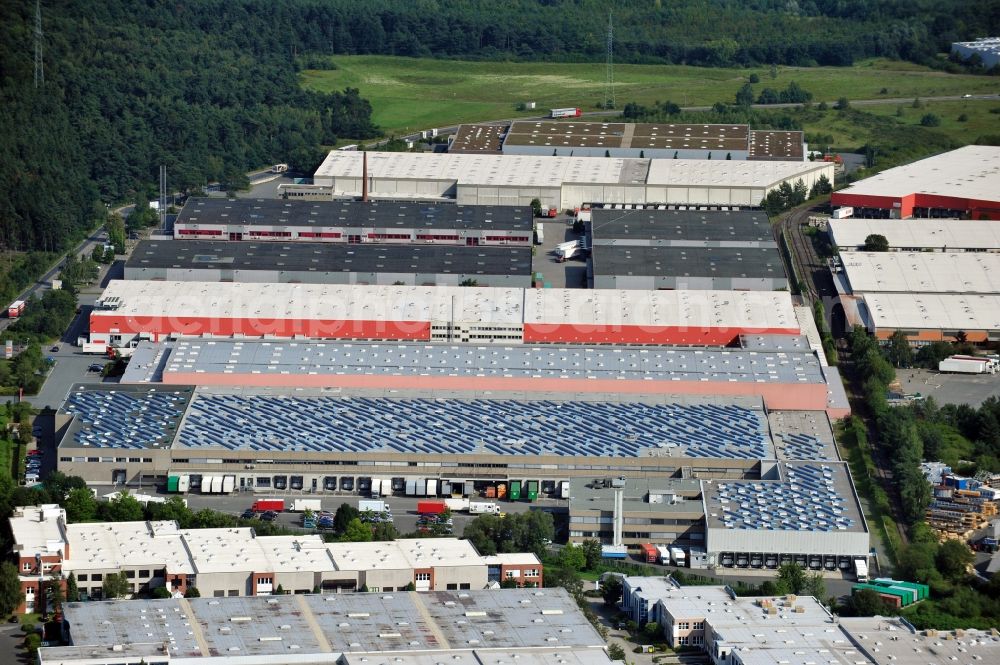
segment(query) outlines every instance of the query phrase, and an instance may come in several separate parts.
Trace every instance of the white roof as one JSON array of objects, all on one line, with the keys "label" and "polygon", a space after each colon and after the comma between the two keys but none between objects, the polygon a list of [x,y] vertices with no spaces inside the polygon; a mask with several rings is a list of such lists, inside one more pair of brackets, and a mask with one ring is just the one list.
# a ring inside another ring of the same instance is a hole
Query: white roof
[{"label": "white roof", "polygon": [[36,554],[57,554],[63,551],[66,540],[66,512],[56,504],[44,504],[40,506],[28,506],[16,508],[9,520],[14,541],[16,545],[15,552],[27,557]]},{"label": "white roof", "polygon": [[279,573],[314,572],[326,572],[337,570],[321,535],[274,536],[256,537],[256,542],[270,564],[268,571]]},{"label": "white roof", "polygon": [[828,223],[834,246],[854,249],[863,246],[867,237],[872,234],[882,235],[887,239],[890,248],[962,250],[987,250],[1000,249],[1000,224],[990,220],[918,219],[897,220],[884,219],[830,219]]},{"label": "white roof", "polygon": [[985,330],[1000,330],[1000,295],[965,295],[913,293],[909,294],[876,294],[865,294],[864,301],[874,326],[878,329]]},{"label": "white roof", "polygon": [[1000,201],[1000,147],[971,145],[948,152],[884,171],[872,177],[862,180],[839,192],[840,194],[902,197],[917,193],[991,201]]},{"label": "white roof", "polygon": [[400,286],[148,281],[138,280],[115,280],[110,282],[101,299],[119,298],[122,304],[114,311],[94,310],[91,317],[110,316],[188,318],[247,318],[266,319],[397,321],[491,323],[518,326],[523,323],[724,327],[738,329],[798,328],[789,292],[684,290],[666,291],[558,289],[523,289],[496,287]]},{"label": "white roof", "polygon": [[[403,570],[417,568],[475,566],[487,565],[494,557],[482,557],[469,541],[455,538],[437,538],[433,539],[404,539],[386,542],[330,543],[325,545],[338,570]],[[501,555],[510,558],[502,563],[531,564],[541,565],[535,555],[528,553]]]},{"label": "white roof", "polygon": [[814,172],[824,172],[832,183],[834,167],[832,163],[816,162],[725,160],[663,159],[653,159],[650,165],[647,184],[654,185],[741,187],[767,188],[786,180]]},{"label": "white roof", "polygon": [[483,557],[485,565],[540,565],[540,561],[534,553],[499,553],[497,554]]},{"label": "white roof", "polygon": [[782,291],[741,291],[641,290],[527,289],[525,296],[525,323],[569,324],[644,325],[662,326],[679,325],[749,329],[790,328],[799,329],[789,293]]},{"label": "white roof", "polygon": [[945,293],[968,294],[1000,294],[1000,253],[960,252],[842,252],[840,256],[847,278],[854,293],[861,294],[878,292],[891,293]]},{"label": "white roof", "polygon": [[[579,183],[619,183],[631,163],[635,163],[644,176],[646,160],[613,158],[573,157],[485,154],[367,152],[369,178],[382,179],[453,181],[459,184],[546,187],[559,187],[568,182]],[[363,153],[355,151],[331,151],[315,173],[315,178],[363,178]]]},{"label": "white roof", "polygon": [[69,556],[63,565],[64,571],[113,570],[125,567],[166,567],[171,573],[194,573],[195,571],[176,523],[171,521],[148,522],[136,521],[112,523],[82,523],[69,525],[67,529],[69,537]]},{"label": "white roof", "polygon": [[898,617],[877,617],[843,617],[840,621],[840,628],[856,640],[876,665],[897,665],[901,663],[911,662],[923,665],[969,665],[979,663],[1000,662],[1000,637],[988,630],[924,631],[916,632]]}]

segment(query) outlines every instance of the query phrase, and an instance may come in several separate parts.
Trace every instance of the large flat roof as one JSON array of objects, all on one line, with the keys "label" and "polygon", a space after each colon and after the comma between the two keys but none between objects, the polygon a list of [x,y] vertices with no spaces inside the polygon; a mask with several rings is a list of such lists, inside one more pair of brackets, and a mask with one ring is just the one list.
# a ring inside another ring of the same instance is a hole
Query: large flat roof
[{"label": "large flat roof", "polygon": [[310,654],[319,658],[334,653],[437,652],[466,649],[601,649],[603,641],[562,588],[526,590],[366,593],[116,601],[96,603],[66,603],[62,611],[72,628],[74,647],[44,648],[40,654],[44,663],[85,656],[88,646],[109,649],[113,645],[168,644],[173,657],[194,659],[232,656],[281,658],[295,652],[297,661],[306,662]]},{"label": "large flat roof", "polygon": [[525,206],[493,206],[442,204],[385,201],[367,202],[339,200],[319,201],[242,198],[238,199],[190,198],[179,214],[175,223],[188,226],[209,225],[281,226],[315,226],[348,227],[363,229],[378,228],[457,229],[509,230],[530,231],[533,223],[531,207]]},{"label": "large flat roof", "polygon": [[314,175],[314,179],[331,178],[362,178],[363,154],[368,154],[368,177],[376,179],[430,180],[448,181],[464,184],[558,188],[567,183],[640,184],[645,183],[648,161],[637,159],[443,153],[445,154],[331,151]]},{"label": "large flat roof", "polygon": [[706,509],[706,528],[714,529],[761,531],[828,532],[866,532],[856,501],[845,462],[809,461],[783,462],[781,469],[781,478],[776,480],[732,481],[704,481],[702,486]]},{"label": "large flat roof", "polygon": [[703,186],[749,188],[768,188],[780,182],[817,171],[828,171],[832,176],[833,164],[821,162],[725,160],[656,159],[651,161],[647,184],[652,185]]},{"label": "large flat roof", "polygon": [[1000,295],[970,295],[907,293],[870,293],[864,295],[865,308],[876,330],[887,329],[920,330],[924,329],[953,331],[972,330],[1000,331]]},{"label": "large flat roof", "polygon": [[862,248],[868,236],[874,234],[881,235],[887,239],[890,248],[917,250],[921,249],[960,250],[991,250],[1000,249],[1000,224],[991,220],[925,219],[909,219],[905,220],[848,218],[828,220],[828,228],[834,245],[843,248]]},{"label": "large flat roof", "polygon": [[440,245],[314,243],[310,242],[239,242],[192,240],[145,240],[139,242],[126,262],[126,270],[140,271],[144,269],[264,271],[286,271],[326,273],[337,272],[508,275],[528,275],[532,267],[532,250],[530,246],[473,247]]},{"label": "large flat roof", "polygon": [[514,326],[525,324],[560,324],[636,326],[672,326],[742,330],[799,329],[788,292],[687,290],[663,291],[557,289],[527,289],[496,287],[477,287],[258,283],[192,282],[146,280],[112,280],[98,303],[118,302],[117,310],[94,309],[90,317],[157,317],[226,319],[230,318],[415,322],[450,322],[493,323]]},{"label": "large flat roof", "polygon": [[959,631],[940,631],[936,630],[916,631],[900,617],[871,617],[840,617],[840,628],[853,639],[865,656],[875,665],[891,665],[919,659],[920,665],[953,665],[957,663],[968,665],[979,663],[1000,662],[1000,639],[995,630],[966,629]]},{"label": "large flat roof", "polygon": [[741,150],[748,150],[748,125],[649,123],[605,123],[574,120],[560,121],[539,120],[535,121],[517,121],[512,124],[505,141],[505,145],[552,147],[581,147],[651,149]]},{"label": "large flat roof", "polygon": [[672,210],[595,208],[592,212],[591,230],[595,244],[672,246],[690,247],[695,246],[727,246],[740,247],[755,246],[760,243],[776,246],[773,231],[766,213],[760,210],[748,211]]},{"label": "large flat roof", "polygon": [[968,294],[1000,294],[1000,254],[973,252],[841,252],[840,256],[847,279],[853,292],[857,294],[878,293],[945,293]]},{"label": "large flat roof", "polygon": [[16,507],[8,520],[10,525],[16,552],[23,556],[30,556],[36,553],[45,553],[58,554],[63,548],[67,540],[65,511],[57,504],[44,504],[40,506],[26,506]]},{"label": "large flat roof", "polygon": [[[656,382],[689,381],[771,383],[823,383],[823,375],[816,356],[807,349],[803,352],[760,352],[735,349],[702,349],[678,347],[576,346],[541,345],[490,346],[413,343],[341,343],[316,341],[218,340],[182,339],[177,341],[163,368],[164,375],[198,373],[224,373],[263,376],[269,375],[322,373],[372,375],[399,375],[537,378],[559,377],[648,382],[652,394]],[[145,341],[135,353],[155,352],[158,347]]]},{"label": "large flat roof", "polygon": [[591,258],[595,276],[605,275],[624,276],[640,275],[645,276],[711,278],[786,279],[781,255],[776,247],[711,247],[641,246],[595,243]]},{"label": "large flat roof", "polygon": [[802,131],[792,130],[751,130],[749,136],[749,160],[804,160],[804,136]]},{"label": "large flat roof", "polygon": [[448,152],[453,153],[489,153],[500,154],[504,138],[510,127],[510,123],[499,123],[497,124],[464,124],[459,126],[453,139],[449,145]]},{"label": "large flat roof", "polygon": [[970,145],[902,166],[889,169],[853,184],[837,193],[847,195],[863,195],[899,198],[908,196],[916,193],[988,201],[1000,201],[1000,147],[993,146]]}]

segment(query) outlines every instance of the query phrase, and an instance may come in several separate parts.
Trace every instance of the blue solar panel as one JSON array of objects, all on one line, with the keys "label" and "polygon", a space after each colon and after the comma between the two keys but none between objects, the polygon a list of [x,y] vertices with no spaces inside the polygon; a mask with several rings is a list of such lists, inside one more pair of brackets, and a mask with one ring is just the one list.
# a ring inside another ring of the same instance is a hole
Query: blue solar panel
[{"label": "blue solar panel", "polygon": [[663,404],[489,400],[462,400],[307,397],[202,394],[194,397],[177,442],[180,447],[246,449],[257,451],[380,452],[463,454],[490,452],[501,455],[526,455],[639,457],[647,449],[676,449],[676,454],[692,457],[758,459],[768,456],[769,440],[761,412],[736,405],[694,404]]},{"label": "blue solar panel", "polygon": [[181,392],[164,392],[132,393],[116,391],[96,391],[87,390],[71,392],[63,408],[65,412],[76,416],[80,426],[73,435],[75,444],[100,448],[126,448],[139,449],[154,446],[167,446],[172,438],[177,422],[183,414],[186,395]]},{"label": "blue solar panel", "polygon": [[825,444],[817,438],[809,435],[798,433],[786,433],[776,435],[777,439],[784,444],[784,455],[785,459],[794,460],[815,460],[824,458]]},{"label": "blue solar panel", "polygon": [[787,480],[719,484],[717,494],[712,501],[713,505],[717,503],[721,512],[720,518],[725,527],[731,529],[763,529],[797,531],[824,531],[845,530],[855,526],[855,520],[847,516],[846,499],[836,490],[832,467],[819,464],[804,464],[787,467]]}]

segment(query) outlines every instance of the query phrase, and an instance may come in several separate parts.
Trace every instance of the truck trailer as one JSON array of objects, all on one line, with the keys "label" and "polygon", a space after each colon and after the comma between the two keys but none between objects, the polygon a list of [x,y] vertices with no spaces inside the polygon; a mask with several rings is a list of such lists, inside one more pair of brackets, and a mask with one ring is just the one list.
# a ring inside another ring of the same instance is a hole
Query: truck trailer
[{"label": "truck trailer", "polygon": [[499,505],[488,502],[474,502],[470,501],[468,504],[468,511],[471,515],[490,514],[499,514],[501,511]]},{"label": "truck trailer", "polygon": [[645,563],[656,563],[658,560],[658,551],[655,545],[646,543],[641,545],[641,549]]},{"label": "truck trailer", "polygon": [[955,355],[944,359],[939,362],[939,372],[944,373],[981,374],[995,374],[998,368],[998,364],[995,360],[985,357]]},{"label": "truck trailer", "polygon": [[294,499],[291,506],[290,511],[295,512],[303,512],[307,510],[317,512],[321,510],[321,499]]},{"label": "truck trailer", "polygon": [[580,108],[559,108],[550,110],[550,118],[562,118],[579,117],[583,114]]},{"label": "truck trailer", "polygon": [[416,512],[420,514],[429,514],[438,515],[444,513],[447,507],[444,501],[418,501],[417,505]]},{"label": "truck trailer", "polygon": [[362,499],[358,501],[358,508],[359,512],[372,512],[381,513],[390,511],[389,505],[384,500],[370,499]]},{"label": "truck trailer", "polygon": [[867,561],[862,558],[857,558],[854,560],[855,572],[857,582],[867,582],[869,579],[869,575]]},{"label": "truck trailer", "polygon": [[17,318],[23,314],[26,305],[25,301],[21,300],[17,300],[9,305],[8,310],[8,317],[12,319]]},{"label": "truck trailer", "polygon": [[683,548],[677,547],[670,547],[670,558],[671,564],[677,567],[686,567],[686,554]]},{"label": "truck trailer", "polygon": [[254,502],[251,507],[251,510],[255,512],[265,512],[269,511],[280,512],[284,511],[285,507],[285,503],[283,499],[259,499]]}]

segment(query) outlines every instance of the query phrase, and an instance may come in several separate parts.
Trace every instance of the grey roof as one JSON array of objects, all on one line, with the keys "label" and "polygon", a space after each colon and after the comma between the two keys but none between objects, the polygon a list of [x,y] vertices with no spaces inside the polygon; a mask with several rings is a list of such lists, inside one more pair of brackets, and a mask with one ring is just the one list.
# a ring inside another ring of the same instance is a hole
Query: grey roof
[{"label": "grey roof", "polygon": [[479,275],[528,275],[531,271],[531,246],[476,247],[441,245],[313,243],[309,242],[238,242],[191,240],[144,240],[139,243],[125,264],[127,269],[212,269],[216,270],[265,271],[407,273]]},{"label": "grey roof", "polygon": [[592,222],[591,226],[594,244],[649,244],[661,246],[720,246],[719,243],[729,243],[733,246],[744,247],[749,243],[762,243],[775,247],[775,239],[767,214],[762,211],[735,211],[632,209],[595,208],[592,212]]},{"label": "grey roof", "polygon": [[[626,513],[687,513],[702,510],[701,496],[701,481],[693,478],[627,478],[623,492],[623,508]],[[614,489],[597,483],[598,477],[594,478],[576,477],[570,478],[571,509],[573,513],[590,510],[614,511]],[[672,501],[665,499],[660,502],[650,503],[649,498],[650,494],[658,494],[664,496],[674,495],[678,500]]]},{"label": "grey roof", "polygon": [[740,336],[741,349],[766,352],[803,352],[808,353],[810,349],[809,340],[805,335],[784,335],[766,334],[760,335],[746,334]]},{"label": "grey roof", "polygon": [[360,228],[470,229],[531,231],[533,223],[531,207],[525,206],[483,206],[382,201],[365,203],[358,201],[294,201],[275,199],[241,199],[193,198],[188,201],[177,217],[177,224],[216,224],[326,226],[342,226]]},{"label": "grey roof", "polygon": [[767,416],[778,459],[789,461],[810,461],[814,460],[835,461],[840,459],[829,418],[825,411],[770,411]]},{"label": "grey roof", "polygon": [[[765,353],[728,348],[634,347],[532,345],[490,346],[407,343],[243,340],[219,339],[211,340],[181,339],[171,354],[164,371],[242,374],[335,373],[350,375],[402,375],[530,378],[534,376],[654,381],[690,381],[806,383],[825,383],[821,367],[813,352]],[[145,341],[140,348],[153,345]]]},{"label": "grey roof", "polygon": [[564,589],[551,588],[532,590],[366,593],[114,601],[95,603],[66,603],[63,613],[72,630],[73,647],[43,649],[43,662],[89,656],[88,646],[103,648],[103,656],[111,655],[110,646],[147,643],[168,644],[173,657],[186,658],[273,656],[279,660],[293,652],[301,661],[313,654],[420,652],[483,648],[519,649],[530,648],[599,648],[603,642]]},{"label": "grey roof", "polygon": [[784,267],[778,250],[774,247],[698,247],[624,246],[595,243],[592,249],[593,270],[595,275],[624,276],[632,275],[673,277],[734,278],[756,278],[785,279]]},{"label": "grey roof", "polygon": [[806,462],[787,462],[780,465],[781,478],[773,480],[735,481],[703,481],[703,488],[706,510],[706,527],[711,529],[813,532],[865,531],[845,463],[837,462],[810,461]]}]

